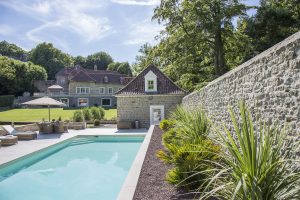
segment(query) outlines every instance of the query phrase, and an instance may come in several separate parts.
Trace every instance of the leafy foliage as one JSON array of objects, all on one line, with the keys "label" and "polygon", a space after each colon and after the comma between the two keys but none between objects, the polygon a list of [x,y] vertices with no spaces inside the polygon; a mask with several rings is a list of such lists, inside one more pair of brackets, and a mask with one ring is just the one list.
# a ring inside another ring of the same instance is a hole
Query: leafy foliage
[{"label": "leafy foliage", "polygon": [[82,110],[83,115],[85,120],[88,121],[90,121],[92,119],[92,115],[90,109],[88,107],[84,107]]},{"label": "leafy foliage", "polygon": [[97,64],[97,69],[100,70],[106,70],[109,64],[113,62],[113,60],[111,56],[105,52],[98,52],[91,55],[87,56],[86,61],[84,67],[87,68],[93,69],[95,64],[96,66]]},{"label": "leafy foliage", "polygon": [[19,60],[23,61],[27,61],[28,57],[28,53],[26,51],[14,44],[11,44],[4,40],[0,42],[0,55],[5,56]]},{"label": "leafy foliage", "polygon": [[33,49],[30,52],[30,61],[31,61],[35,64],[43,66],[46,70],[47,71],[48,79],[53,80],[54,80],[55,76],[56,73],[61,69],[65,67],[69,67],[73,62],[72,57],[67,54],[63,53],[63,52],[56,48],[50,43],[48,43],[44,42],[39,44]]},{"label": "leafy foliage", "polygon": [[254,128],[250,113],[246,108],[245,104],[241,102],[240,111],[240,115],[241,123],[239,123],[231,108],[230,113],[234,128],[235,135],[224,127],[224,133],[217,129],[217,135],[220,139],[219,144],[223,147],[224,153],[222,156],[224,163],[220,164],[221,168],[217,169],[216,175],[209,179],[209,184],[201,199],[205,199],[210,196],[220,197],[222,199],[248,199],[265,200],[300,199],[300,174],[299,161],[295,160],[295,151],[299,144],[294,143],[292,140],[288,141],[286,133],[275,128],[268,126],[260,122],[260,128],[256,129]]},{"label": "leafy foliage", "polygon": [[207,138],[209,127],[208,121],[202,109],[200,109],[190,112],[185,110],[181,107],[178,107],[175,112],[173,112],[171,117],[172,121],[165,120],[161,122],[160,126],[168,129],[163,135],[163,143],[167,150],[162,150],[157,152],[157,156],[167,164],[172,164],[173,168],[168,171],[166,179],[170,183],[189,190],[195,191],[201,189],[206,180],[209,176],[209,172],[205,173],[199,173],[203,171],[208,171],[213,168],[213,162],[216,162],[219,158],[218,154],[220,150],[219,146],[214,144],[211,140]]},{"label": "leafy foliage", "polygon": [[76,110],[75,112],[74,110],[73,117],[73,121],[78,122],[83,122],[84,120],[84,118],[82,110]]},{"label": "leafy foliage", "polygon": [[22,95],[24,91],[32,92],[34,91],[33,82],[35,80],[43,80],[47,79],[47,75],[45,70],[42,66],[35,65],[30,62],[23,62],[3,56],[0,56],[0,95],[9,94],[15,94]]},{"label": "leafy foliage", "polygon": [[129,76],[132,76],[132,73],[130,65],[128,62],[122,62],[124,63],[116,62],[112,62],[114,63],[110,63],[108,66],[107,70],[117,71],[118,72],[122,74],[125,74]]}]

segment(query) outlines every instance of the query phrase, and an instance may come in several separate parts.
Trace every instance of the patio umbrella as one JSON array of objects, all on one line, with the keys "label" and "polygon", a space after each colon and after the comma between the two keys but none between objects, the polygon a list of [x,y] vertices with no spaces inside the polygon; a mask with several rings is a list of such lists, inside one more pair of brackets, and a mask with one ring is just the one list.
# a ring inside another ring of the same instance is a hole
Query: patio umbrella
[{"label": "patio umbrella", "polygon": [[27,102],[21,103],[24,105],[35,105],[44,106],[48,106],[49,120],[50,122],[50,106],[61,106],[65,105],[65,104],[61,102],[46,96],[41,98],[35,99]]}]

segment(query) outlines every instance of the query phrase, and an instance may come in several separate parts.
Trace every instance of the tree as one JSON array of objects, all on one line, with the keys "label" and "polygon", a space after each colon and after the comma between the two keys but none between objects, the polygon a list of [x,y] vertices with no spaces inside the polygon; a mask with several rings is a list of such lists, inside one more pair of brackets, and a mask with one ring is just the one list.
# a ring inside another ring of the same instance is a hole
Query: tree
[{"label": "tree", "polygon": [[[233,17],[244,15],[246,8],[244,4],[240,4],[238,0],[197,0],[193,1],[185,0],[162,0],[160,5],[155,10],[154,19],[158,19],[160,23],[165,23],[167,36],[177,34],[178,31],[182,31],[186,40],[188,37],[191,42],[191,48],[197,47],[200,43],[207,47],[209,51],[208,52],[212,54],[214,58],[214,62],[215,74],[219,76],[225,73],[228,69],[226,65],[224,47],[224,37],[229,34],[233,34],[233,30],[231,25]],[[192,56],[196,56],[195,51],[194,51]]]},{"label": "tree", "polygon": [[55,78],[55,74],[61,69],[65,67],[69,67],[72,63],[73,62],[71,56],[62,52],[62,51],[56,48],[50,43],[44,43],[38,44],[35,48],[30,51],[30,61],[37,65],[42,65],[40,66],[44,67],[47,72],[48,78],[49,80],[53,80]]},{"label": "tree", "polygon": [[93,69],[95,64],[96,65],[99,70],[106,70],[109,64],[113,62],[113,60],[111,56],[105,52],[100,52],[87,56],[86,61],[85,67],[88,68]]},{"label": "tree", "polygon": [[125,74],[129,76],[132,76],[132,73],[130,65],[128,62],[113,62],[112,64],[111,62],[108,66],[107,70],[116,71],[122,74]]},{"label": "tree", "polygon": [[253,50],[247,54],[247,58],[251,58],[286,38],[300,29],[300,4],[299,0],[289,0],[285,1],[269,0],[262,0],[260,5],[257,9],[256,14],[252,17],[245,17],[243,21],[243,26],[239,26],[238,29],[248,35],[252,40]]},{"label": "tree", "polygon": [[11,44],[4,40],[5,41],[0,42],[0,55],[10,57],[19,60],[23,61],[27,61],[28,57],[28,53],[26,51],[14,44]]},{"label": "tree", "polygon": [[82,67],[86,65],[86,58],[82,56],[79,55],[79,56],[74,57],[73,61],[74,59],[74,65],[78,65],[82,66]]},{"label": "tree", "polygon": [[0,95],[10,94],[17,95],[21,95],[26,91],[30,92],[34,92],[33,82],[36,80],[45,80],[47,79],[47,75],[46,70],[42,67],[38,65],[34,65],[33,63],[29,62],[23,62],[3,56],[0,56]]}]

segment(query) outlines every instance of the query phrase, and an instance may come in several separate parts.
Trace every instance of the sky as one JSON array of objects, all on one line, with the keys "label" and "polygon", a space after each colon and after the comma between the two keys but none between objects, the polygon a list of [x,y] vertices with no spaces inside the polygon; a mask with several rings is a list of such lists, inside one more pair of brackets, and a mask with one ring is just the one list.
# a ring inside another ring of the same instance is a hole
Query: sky
[{"label": "sky", "polygon": [[[73,56],[81,55],[86,56],[99,51],[104,51],[110,54],[115,61],[122,62],[128,61],[133,63],[141,45],[147,42],[151,44],[157,43],[155,37],[164,28],[156,22],[158,21],[152,21],[153,10],[160,2],[160,0],[21,0],[0,0],[0,41],[4,40],[17,45],[26,50],[30,50],[35,47],[38,43],[44,42],[51,42],[56,47]],[[248,0],[246,4],[257,5],[259,0]],[[253,10],[248,13],[254,14]]]}]

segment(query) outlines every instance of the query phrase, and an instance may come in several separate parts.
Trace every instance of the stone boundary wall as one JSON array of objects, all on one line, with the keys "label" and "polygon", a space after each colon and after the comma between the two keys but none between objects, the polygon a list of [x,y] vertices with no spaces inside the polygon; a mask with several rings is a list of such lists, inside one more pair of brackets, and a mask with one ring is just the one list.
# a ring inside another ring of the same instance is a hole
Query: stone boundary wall
[{"label": "stone boundary wall", "polygon": [[190,110],[201,105],[216,123],[223,122],[230,126],[230,118],[228,112],[228,105],[237,107],[239,101],[243,100],[247,103],[248,107],[253,114],[254,111],[260,117],[269,123],[277,123],[282,126],[286,125],[293,130],[293,133],[300,133],[300,41],[300,32],[298,32],[279,43],[239,66],[213,81],[199,91],[194,92],[183,98],[183,105]]}]

